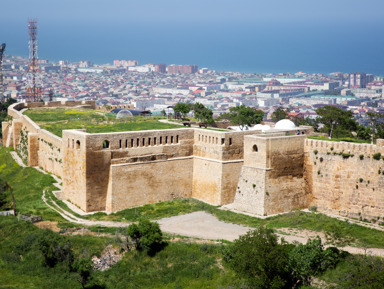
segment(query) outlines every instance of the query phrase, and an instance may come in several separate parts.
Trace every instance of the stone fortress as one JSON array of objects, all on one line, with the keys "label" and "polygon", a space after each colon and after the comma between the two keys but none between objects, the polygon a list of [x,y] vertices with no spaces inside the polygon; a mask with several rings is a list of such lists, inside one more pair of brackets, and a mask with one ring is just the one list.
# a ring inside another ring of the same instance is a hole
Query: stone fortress
[{"label": "stone fortress", "polygon": [[[319,210],[352,217],[372,219],[382,219],[384,215],[384,162],[381,156],[384,152],[384,140],[378,140],[376,145],[323,141],[307,139],[307,135],[312,131],[309,127],[296,127],[288,120],[281,121],[266,133],[259,130],[228,132],[194,128],[89,134],[84,130],[64,130],[62,139],[41,128],[22,112],[37,107],[72,107],[81,106],[95,109],[94,102],[67,101],[43,103],[18,103],[9,107],[8,114],[14,118],[11,122],[3,122],[3,144],[8,147],[12,146],[26,158],[29,166],[36,166],[61,177],[63,184],[63,191],[59,197],[76,205],[86,212],[99,211],[114,212],[135,206],[181,198],[191,197],[215,205],[226,205],[235,210],[263,216],[316,206]],[[295,135],[299,129],[301,135]]]}]

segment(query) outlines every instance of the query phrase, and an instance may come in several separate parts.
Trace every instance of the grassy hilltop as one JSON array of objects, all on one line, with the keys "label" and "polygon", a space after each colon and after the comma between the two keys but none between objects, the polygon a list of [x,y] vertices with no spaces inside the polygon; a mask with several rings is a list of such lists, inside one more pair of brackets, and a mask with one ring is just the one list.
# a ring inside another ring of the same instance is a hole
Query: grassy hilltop
[{"label": "grassy hilltop", "polygon": [[88,133],[95,133],[116,132],[129,131],[152,130],[167,129],[180,128],[182,126],[159,122],[160,117],[147,117],[137,116],[127,120],[117,120],[115,114],[95,110],[76,108],[53,108],[51,109],[45,108],[33,109],[27,110],[24,114],[28,116],[42,128],[47,130],[60,137],[62,136],[62,130],[69,129],[86,129]]}]

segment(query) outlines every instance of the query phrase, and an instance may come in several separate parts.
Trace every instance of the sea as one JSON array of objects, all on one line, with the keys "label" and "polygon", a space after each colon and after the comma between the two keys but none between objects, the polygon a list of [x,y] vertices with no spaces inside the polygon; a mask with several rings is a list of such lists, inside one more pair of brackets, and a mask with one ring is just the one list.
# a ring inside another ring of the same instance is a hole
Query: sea
[{"label": "sea", "polygon": [[[383,26],[371,24],[347,23],[334,24],[318,23],[305,25],[285,24],[263,26],[253,25],[242,25],[234,23],[204,25],[196,23],[192,24],[174,23],[168,21],[167,23],[151,24],[111,25],[103,23],[79,23],[54,24],[38,22],[38,54],[40,58],[53,61],[64,60],[75,62],[82,60],[89,60],[96,64],[112,63],[116,59],[127,59],[138,60],[140,64],[150,63],[181,64],[196,64],[200,68],[205,67],[213,70],[251,73],[274,73],[291,72],[322,73],[341,72],[345,73],[364,72],[379,75],[384,75],[384,48]],[[26,25],[23,23],[8,30],[0,30],[0,42],[7,42],[6,53],[28,57],[28,37]]]}]

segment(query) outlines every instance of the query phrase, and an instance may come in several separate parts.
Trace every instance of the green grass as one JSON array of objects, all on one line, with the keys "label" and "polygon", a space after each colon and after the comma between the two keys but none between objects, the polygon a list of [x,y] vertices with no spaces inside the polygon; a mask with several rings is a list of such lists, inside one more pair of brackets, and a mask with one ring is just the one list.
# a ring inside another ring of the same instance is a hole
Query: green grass
[{"label": "green grass", "polygon": [[[131,251],[127,252],[121,261],[107,271],[98,271],[94,273],[94,278],[91,282],[90,287],[99,288],[225,288],[237,281],[233,272],[229,268],[219,269],[218,264],[222,258],[223,245],[209,244],[198,244],[179,242],[170,242],[164,249],[151,258],[146,252]],[[74,273],[69,273],[67,269],[59,264],[53,268],[49,268],[42,265],[42,256],[35,243],[35,237],[45,233],[43,231],[29,223],[23,222],[18,222],[16,217],[0,217],[0,288],[81,288]],[[100,254],[108,244],[118,247],[118,243],[112,238],[85,236],[66,236],[72,247],[76,258],[82,255],[92,256]]]},{"label": "green grass", "polygon": [[25,168],[21,167],[15,162],[10,154],[11,149],[5,148],[0,146],[0,178],[7,181],[13,189],[14,197],[15,195],[16,210],[21,213],[29,213],[42,216],[46,220],[54,220],[58,221],[63,220],[60,215],[45,205],[41,197],[44,189],[52,190],[57,188],[52,185],[56,182],[51,176],[42,173],[33,168],[27,167]]},{"label": "green grass", "polygon": [[86,109],[73,109],[57,108],[55,109],[35,109],[26,111],[24,114],[28,116],[42,128],[47,130],[60,137],[62,136],[62,130],[67,129],[85,129],[89,133],[97,133],[114,132],[129,131],[152,130],[169,129],[180,128],[180,125],[158,122],[159,117],[145,117],[139,116],[127,121],[115,120],[115,114],[107,113]]},{"label": "green grass", "polygon": [[328,137],[320,135],[315,135],[311,136],[308,136],[308,139],[320,140],[338,142],[345,142],[362,143],[371,143],[371,141],[369,140],[365,140],[352,138],[346,137],[340,138],[336,138],[332,137],[332,139],[329,139]]}]

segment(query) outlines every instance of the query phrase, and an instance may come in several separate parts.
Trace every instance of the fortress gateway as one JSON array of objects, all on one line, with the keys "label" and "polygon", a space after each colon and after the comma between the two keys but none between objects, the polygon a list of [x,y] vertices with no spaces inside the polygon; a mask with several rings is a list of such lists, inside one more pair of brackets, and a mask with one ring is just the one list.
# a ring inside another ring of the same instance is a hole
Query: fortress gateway
[{"label": "fortress gateway", "polygon": [[[61,177],[63,184],[63,191],[59,197],[72,202],[86,212],[97,211],[113,212],[136,206],[179,198],[192,197],[214,205],[230,205],[234,209],[258,215],[269,215],[314,206],[320,210],[348,216],[381,219],[384,215],[384,160],[377,155],[384,155],[383,140],[378,140],[376,145],[323,141],[307,139],[310,128],[306,127],[295,128],[285,120],[267,133],[258,130],[235,132],[225,132],[195,128],[91,134],[83,130],[64,130],[62,139],[40,127],[22,113],[27,108],[89,105],[94,109],[94,102],[77,102],[20,103],[10,106],[8,112],[13,118],[12,122],[3,122],[4,146],[12,146],[27,159],[29,166],[36,166]],[[297,130],[304,134],[296,135]]]}]

